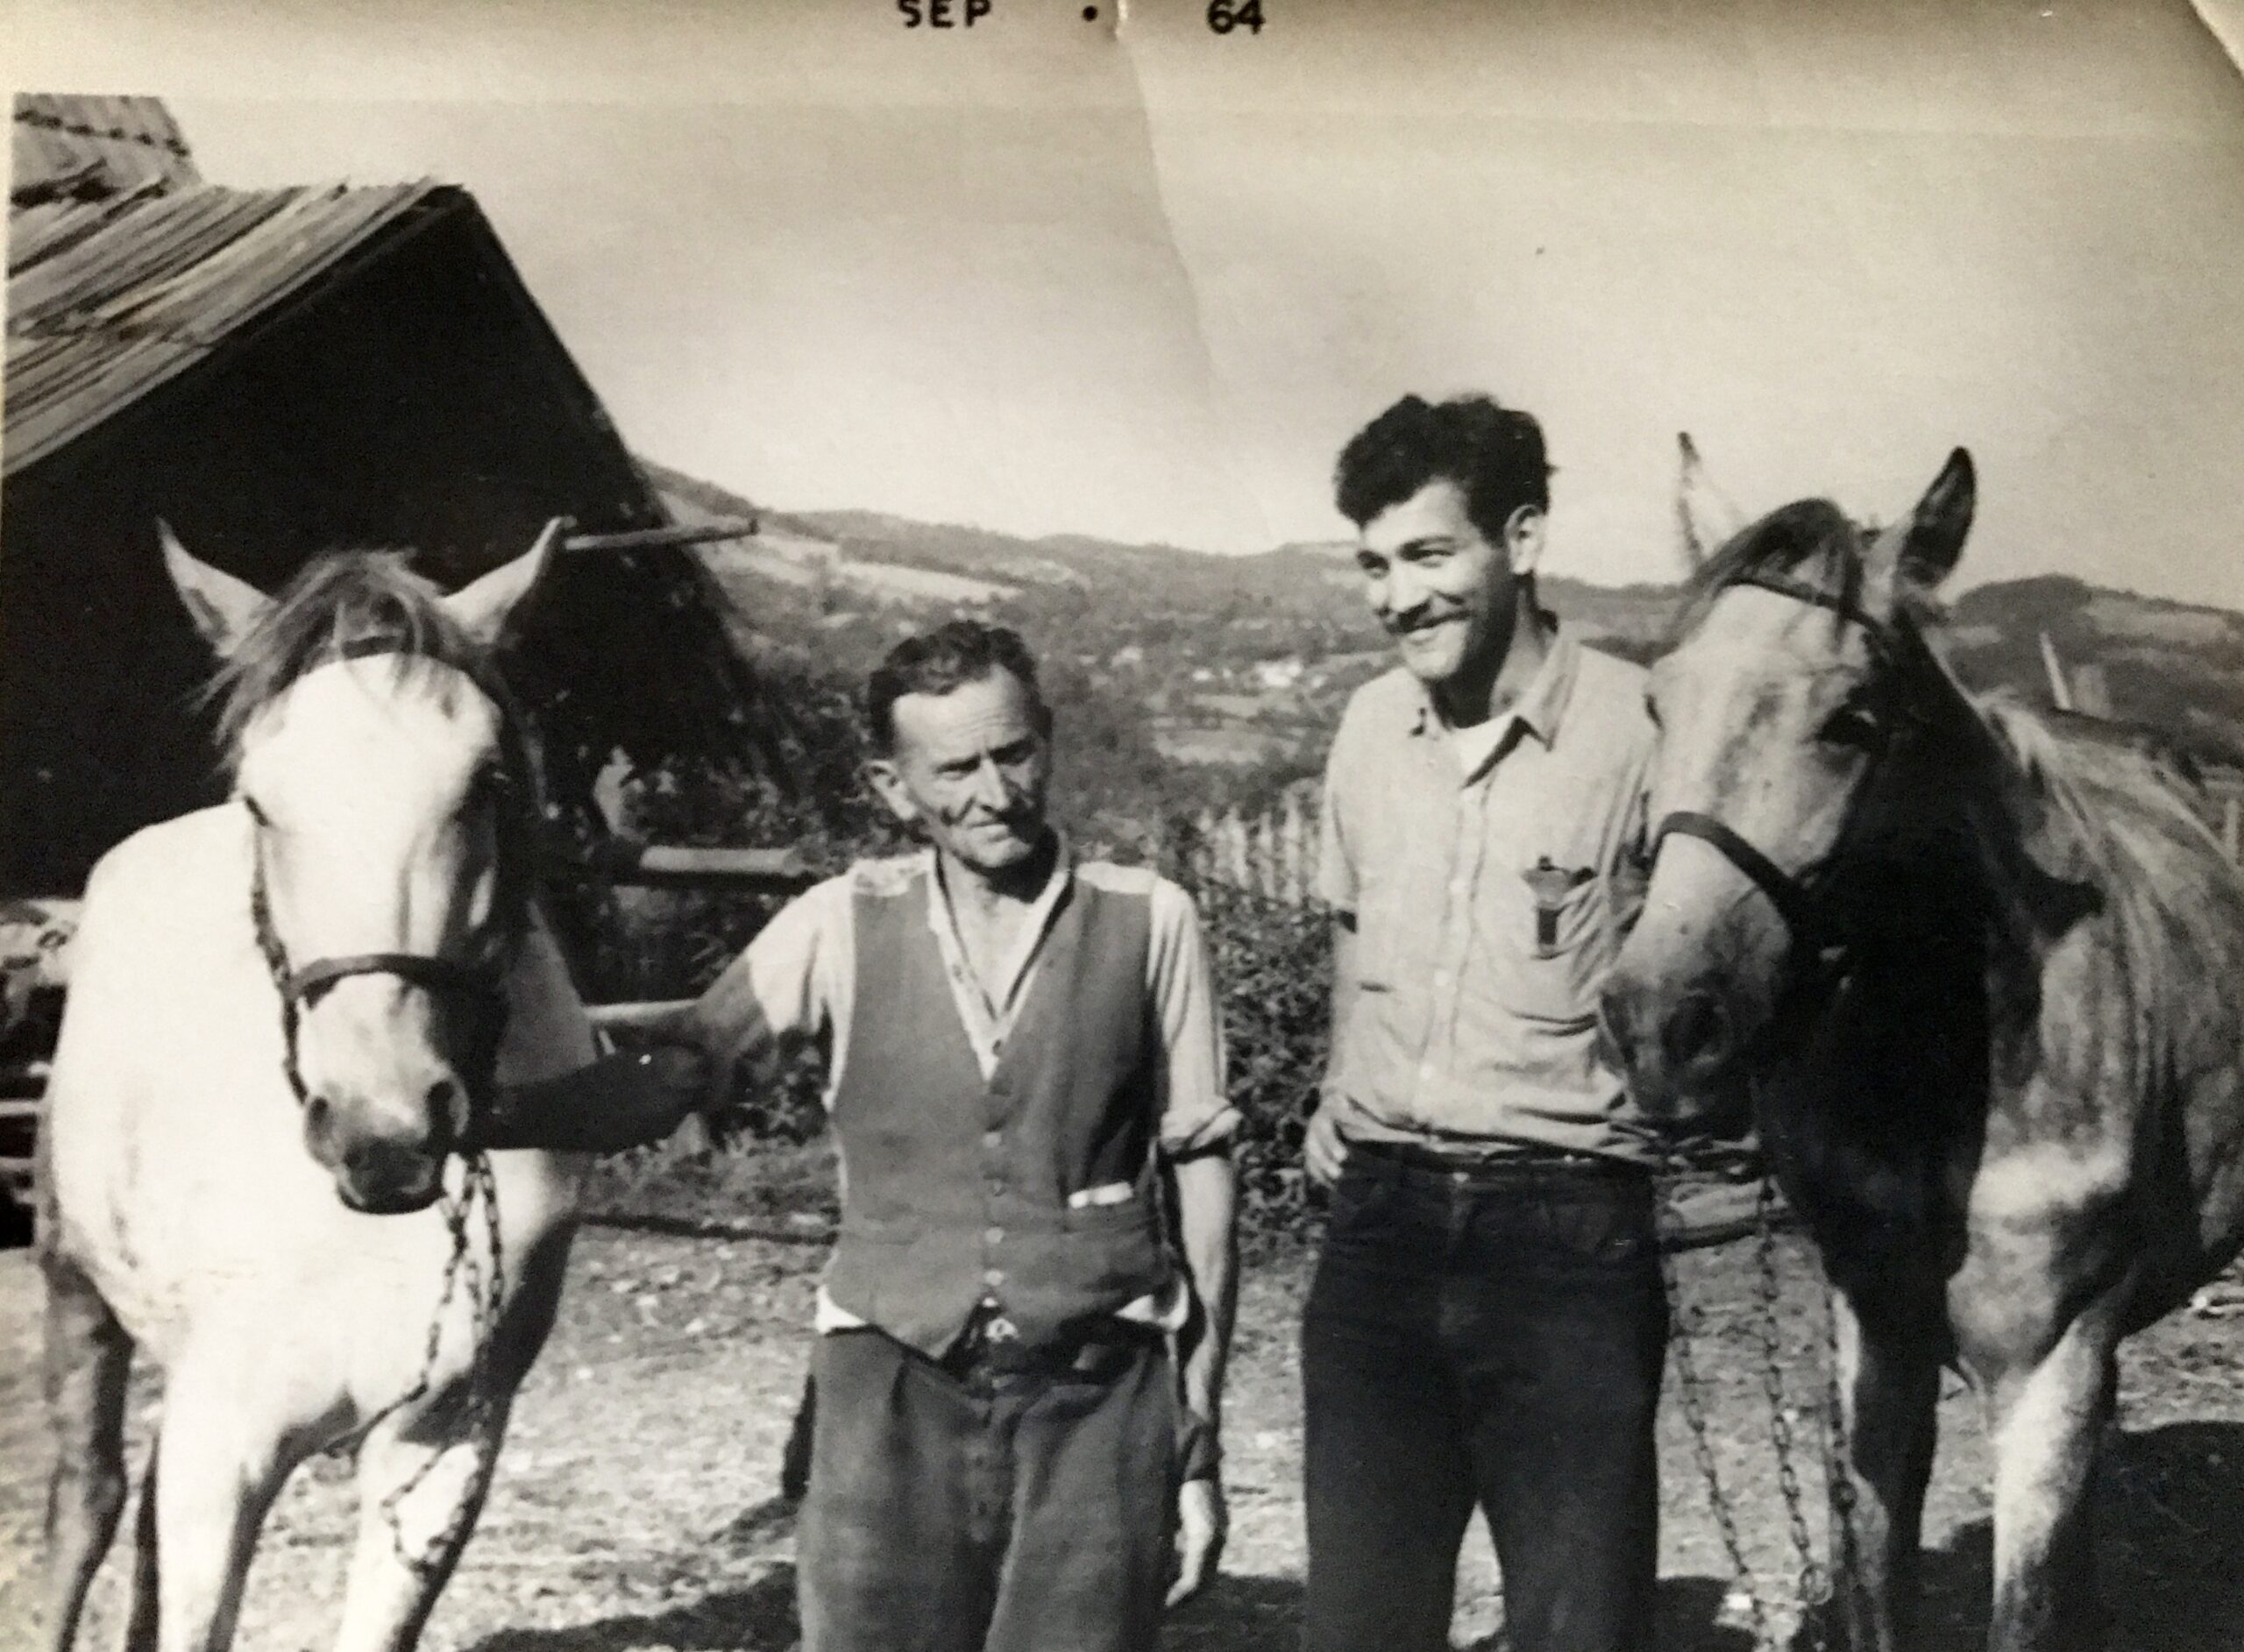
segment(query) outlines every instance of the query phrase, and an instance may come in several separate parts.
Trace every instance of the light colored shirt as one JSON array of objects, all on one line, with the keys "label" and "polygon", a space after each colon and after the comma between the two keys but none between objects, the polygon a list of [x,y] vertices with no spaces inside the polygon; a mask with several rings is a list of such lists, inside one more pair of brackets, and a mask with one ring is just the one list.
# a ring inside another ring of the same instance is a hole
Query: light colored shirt
[{"label": "light colored shirt", "polygon": [[[993,1077],[1007,1037],[1036,975],[1053,918],[1072,879],[1118,892],[1144,894],[1148,901],[1147,992],[1154,1008],[1162,1054],[1152,1071],[1158,1113],[1157,1151],[1175,1159],[1211,1150],[1235,1135],[1242,1117],[1226,1101],[1218,1009],[1197,911],[1182,889],[1147,869],[1075,861],[1063,840],[1051,875],[993,981],[978,982],[967,959],[934,852],[860,863],[806,891],[778,912],[705,993],[694,1012],[708,1049],[738,1055],[791,1037],[813,1039],[824,1057],[824,1100],[830,1108],[842,1076],[856,1004],[855,897],[859,890],[893,890],[923,872],[929,894],[927,919],[945,968],[953,1002],[984,1079]],[[1189,1287],[1180,1270],[1168,1294],[1128,1304],[1120,1315],[1176,1329],[1189,1309]],[[822,1332],[861,1324],[820,1290],[817,1323]]]},{"label": "light colored shirt", "polygon": [[1616,1072],[1600,1057],[1595,1022],[1598,990],[1643,898],[1647,789],[1654,741],[1641,668],[1585,649],[1561,629],[1527,690],[1467,748],[1445,727],[1422,683],[1400,667],[1364,685],[1349,702],[1327,763],[1318,892],[1338,910],[1354,915],[1356,986],[1331,1085],[1355,1102],[1367,1121],[1351,1134],[1465,1150],[1535,1146],[1652,1161],[1652,1143]]}]

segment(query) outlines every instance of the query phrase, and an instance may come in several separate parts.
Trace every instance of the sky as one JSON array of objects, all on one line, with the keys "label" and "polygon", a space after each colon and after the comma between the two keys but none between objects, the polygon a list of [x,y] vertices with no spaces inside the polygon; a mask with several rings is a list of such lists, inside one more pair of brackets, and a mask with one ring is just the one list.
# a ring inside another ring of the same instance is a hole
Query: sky
[{"label": "sky", "polygon": [[469,186],[634,447],[777,508],[860,507],[1032,535],[1064,532],[1231,552],[1346,535],[1329,490],[1332,458],[1352,431],[1399,394],[1487,390],[1540,416],[1556,467],[1551,568],[1607,583],[1672,577],[1674,432],[1690,429],[1725,489],[1751,510],[1814,493],[1885,518],[1904,510],[1960,443],[1980,462],[1982,512],[1960,583],[2059,571],[2145,592],[2244,606],[2244,82],[2185,0],[1552,0],[1499,5],[1265,0],[1262,34],[1214,37],[1188,0],[1150,0],[1085,21],[1081,0],[998,0],[974,31],[906,30],[891,0],[665,0],[620,8],[579,0],[218,0],[188,15],[132,0],[16,0],[0,42],[19,88],[166,95],[211,181],[245,186],[430,176]]}]

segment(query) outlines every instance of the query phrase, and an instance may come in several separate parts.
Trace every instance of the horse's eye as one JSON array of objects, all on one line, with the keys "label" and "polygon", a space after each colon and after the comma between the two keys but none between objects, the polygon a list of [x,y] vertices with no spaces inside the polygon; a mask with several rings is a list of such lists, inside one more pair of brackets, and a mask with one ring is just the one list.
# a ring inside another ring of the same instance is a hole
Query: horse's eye
[{"label": "horse's eye", "polygon": [[1849,701],[1836,710],[1825,722],[1818,737],[1827,743],[1866,748],[1875,746],[1883,738],[1884,726],[1874,708],[1860,701]]}]

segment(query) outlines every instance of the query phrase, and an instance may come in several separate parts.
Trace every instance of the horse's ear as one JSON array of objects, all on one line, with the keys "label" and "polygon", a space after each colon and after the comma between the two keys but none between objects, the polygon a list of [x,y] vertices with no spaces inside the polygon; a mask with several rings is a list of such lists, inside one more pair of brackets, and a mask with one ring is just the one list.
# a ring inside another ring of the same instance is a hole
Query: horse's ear
[{"label": "horse's ear", "polygon": [[1911,515],[1906,541],[1900,551],[1901,572],[1914,584],[1929,589],[1946,578],[1959,561],[1976,508],[1976,470],[1967,449],[1955,448],[1944,466]]},{"label": "horse's ear", "polygon": [[197,632],[219,658],[229,657],[272,606],[272,599],[243,580],[200,561],[187,551],[167,524],[159,519],[156,526],[165,567]]},{"label": "horse's ear", "polygon": [[559,545],[566,525],[565,519],[555,518],[550,521],[529,550],[442,599],[446,609],[471,636],[486,647],[496,646],[518,606],[541,579]]},{"label": "horse's ear", "polygon": [[1733,503],[1711,482],[1694,441],[1687,432],[1678,432],[1679,460],[1677,507],[1682,546],[1690,568],[1694,571],[1744,527],[1744,519]]},{"label": "horse's ear", "polygon": [[1968,451],[1961,447],[1953,450],[1945,465],[1911,514],[1879,535],[1867,558],[1874,589],[1871,594],[1889,601],[1902,587],[1929,592],[1947,578],[1957,564],[1973,520],[1976,503],[1976,470]]}]

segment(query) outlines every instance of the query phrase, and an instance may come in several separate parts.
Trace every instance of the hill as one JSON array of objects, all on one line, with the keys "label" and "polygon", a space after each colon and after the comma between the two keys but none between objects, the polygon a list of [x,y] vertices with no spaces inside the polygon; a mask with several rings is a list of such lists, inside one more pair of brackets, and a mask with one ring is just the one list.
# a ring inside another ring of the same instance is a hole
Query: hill
[{"label": "hill", "polygon": [[[650,475],[682,514],[753,514],[761,522],[756,540],[704,552],[758,654],[820,677],[854,682],[899,633],[962,607],[1017,627],[1045,663],[1079,760],[1076,778],[1106,812],[1143,819],[1157,806],[1257,799],[1289,778],[1315,772],[1348,691],[1389,663],[1388,643],[1363,602],[1346,543],[1304,543],[1236,557],[1063,535],[1035,539],[856,511],[769,513],[708,484],[650,464]],[[2049,700],[2040,638],[2046,633],[2063,662],[2082,708],[2155,727],[2217,762],[2244,763],[2244,616],[2051,576],[1978,586],[1955,602],[1948,649],[1967,684]],[[1670,586],[1601,587],[1559,578],[1545,581],[1545,599],[1591,643],[1641,660],[1658,651],[1675,597]],[[1095,784],[1079,766],[1110,771]]]}]

